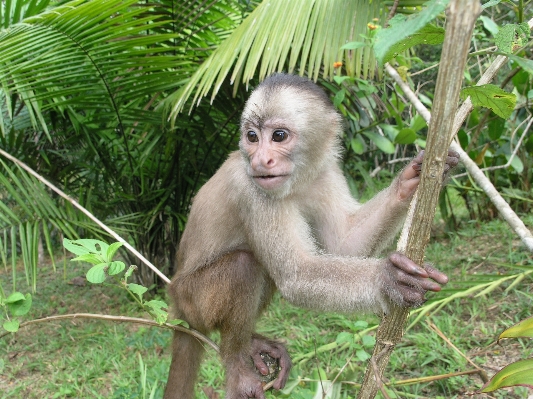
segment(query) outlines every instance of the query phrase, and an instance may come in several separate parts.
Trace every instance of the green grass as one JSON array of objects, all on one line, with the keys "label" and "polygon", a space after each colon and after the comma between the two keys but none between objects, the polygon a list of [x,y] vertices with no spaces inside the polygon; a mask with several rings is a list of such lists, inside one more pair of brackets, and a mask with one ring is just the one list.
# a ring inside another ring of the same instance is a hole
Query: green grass
[{"label": "green grass", "polygon": [[[170,360],[169,347],[171,335],[168,331],[125,324],[77,319],[33,325],[0,340],[0,385],[0,398],[149,398],[153,389],[155,398],[161,398]],[[503,329],[530,315],[533,307],[533,290],[531,274],[507,292],[509,281],[480,297],[472,296],[456,299],[438,312],[429,312],[407,332],[402,342],[393,353],[386,377],[389,382],[470,370],[475,368],[435,332],[433,325],[467,357],[491,376],[500,368],[512,361],[533,356],[533,342],[526,340],[505,340],[499,346],[493,343]],[[357,321],[364,320],[371,326],[379,321],[376,316],[368,315],[355,317],[297,309],[278,296],[258,323],[258,330],[265,335],[285,339],[294,362],[292,381],[300,381],[292,392],[284,396],[278,392],[268,397],[312,398],[320,386],[319,377],[341,381],[339,398],[354,398],[358,389],[353,382],[361,382],[365,366],[363,350],[370,354],[372,348],[361,344]],[[443,234],[444,228],[438,223],[435,229],[436,236],[427,250],[427,259],[451,276],[450,288],[462,288],[519,271],[503,264],[533,265],[530,254],[526,252],[504,222],[494,220],[486,223],[468,223],[457,233]],[[65,281],[61,272],[54,273],[48,263],[40,266],[38,289],[28,319],[58,314],[86,312],[144,317],[122,291],[115,288],[88,284],[82,287],[67,283],[85,272],[79,264],[69,263]],[[480,388],[483,383],[477,374],[424,383],[391,387],[390,396],[402,398],[462,398]],[[207,350],[197,387],[198,398],[208,398],[202,388],[215,388],[209,398],[223,397],[223,373],[217,355],[211,350]],[[528,391],[525,387],[470,397],[475,398],[528,398]],[[5,290],[10,289],[11,272],[1,269],[0,279]],[[29,292],[20,269],[18,290]],[[436,300],[450,295],[452,291],[446,290],[430,297]],[[527,225],[533,225],[533,216],[524,218]],[[141,360],[147,371],[143,372]]]}]

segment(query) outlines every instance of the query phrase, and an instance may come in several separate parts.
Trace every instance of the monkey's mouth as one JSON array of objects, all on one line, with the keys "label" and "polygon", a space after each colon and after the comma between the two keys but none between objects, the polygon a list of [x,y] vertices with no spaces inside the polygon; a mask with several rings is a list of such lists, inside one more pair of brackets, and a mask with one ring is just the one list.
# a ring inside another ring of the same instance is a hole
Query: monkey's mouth
[{"label": "monkey's mouth", "polygon": [[261,176],[253,176],[254,181],[262,188],[266,190],[270,190],[275,189],[282,185],[289,177],[289,175],[265,175]]}]

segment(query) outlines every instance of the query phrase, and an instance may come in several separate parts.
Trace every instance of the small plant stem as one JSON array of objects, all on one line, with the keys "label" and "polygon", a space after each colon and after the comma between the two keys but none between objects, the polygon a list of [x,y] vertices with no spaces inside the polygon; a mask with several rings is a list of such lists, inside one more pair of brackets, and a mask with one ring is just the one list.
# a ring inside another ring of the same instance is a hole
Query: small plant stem
[{"label": "small plant stem", "polygon": [[[442,183],[444,168],[453,131],[453,120],[458,101],[465,66],[474,25],[481,8],[478,0],[452,0],[447,11],[447,26],[435,92],[435,99],[432,118],[429,127],[425,157],[421,173],[421,178],[417,193],[410,206],[414,219],[409,216],[401,236],[407,238],[399,242],[398,249],[419,265],[423,265],[425,247],[429,241],[431,228]],[[385,315],[378,329],[374,351],[366,371],[358,399],[373,399],[382,385],[382,375],[396,344],[401,340],[409,312],[406,308],[391,305],[389,313]]]},{"label": "small plant stem", "polygon": [[[177,325],[173,325],[168,323],[160,324],[152,320],[132,317],[107,315],[86,313],[74,313],[76,314],[57,315],[28,321],[20,324],[19,329],[30,325],[54,321],[81,318],[92,319],[140,324],[177,331],[184,332],[193,336],[208,345],[218,353],[220,353],[218,345],[201,333],[192,329]],[[0,338],[2,338],[10,333],[6,332],[0,335]]]},{"label": "small plant stem", "polygon": [[27,165],[15,157],[0,149],[0,155],[1,155],[13,162],[18,166],[25,170],[30,174],[47,186],[78,209],[88,217],[110,235],[122,244],[139,259],[145,264],[166,283],[170,283],[170,279],[166,276],[124,239],[107,226],[75,200],[32,169]]},{"label": "small plant stem", "polygon": [[480,376],[484,383],[488,382],[489,380],[488,376],[484,370],[476,364],[455,346],[444,334],[435,324],[428,320],[427,321],[428,326],[435,332],[453,349],[469,363],[475,368],[477,369]]}]

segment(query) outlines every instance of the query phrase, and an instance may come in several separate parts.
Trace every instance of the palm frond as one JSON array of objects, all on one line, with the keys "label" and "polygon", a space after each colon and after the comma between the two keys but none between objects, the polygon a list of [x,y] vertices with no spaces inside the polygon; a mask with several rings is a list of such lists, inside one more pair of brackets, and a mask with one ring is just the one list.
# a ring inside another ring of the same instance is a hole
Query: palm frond
[{"label": "palm frond", "polygon": [[[88,2],[76,0],[31,17],[0,31],[0,84],[4,92],[17,95],[26,105],[34,125],[39,127],[49,134],[43,113],[52,108],[65,112],[80,111],[86,115],[91,111],[95,111],[93,120],[99,123],[111,116],[111,122],[115,128],[124,129],[121,110],[144,99],[137,109],[141,109],[148,101],[147,97],[160,90],[172,89],[185,79],[192,65],[182,56],[169,54],[169,47],[159,45],[162,41],[176,37],[174,33],[151,35],[150,31],[169,22],[157,14],[144,15],[145,7],[132,7],[136,0],[95,0]],[[13,107],[9,94],[6,99],[6,113],[3,119],[13,119]],[[167,71],[177,67],[176,72],[172,74]],[[4,134],[7,128],[4,123],[1,127]],[[100,118],[100,112],[106,113],[105,118]]]},{"label": "palm frond", "polygon": [[291,0],[264,0],[212,54],[198,69],[186,85],[169,98],[172,119],[180,112],[194,90],[193,105],[212,90],[211,101],[228,75],[236,90],[240,82],[247,84],[258,73],[259,80],[276,71],[286,70],[291,73],[296,71],[301,75],[306,75],[316,81],[321,74],[324,79],[332,79],[335,73],[334,63],[342,62],[348,75],[353,76],[373,77],[375,69],[374,56],[368,47],[355,50],[342,50],[341,48],[346,42],[367,40],[361,35],[367,34],[367,24],[374,18],[382,18],[380,1],[348,0]]}]

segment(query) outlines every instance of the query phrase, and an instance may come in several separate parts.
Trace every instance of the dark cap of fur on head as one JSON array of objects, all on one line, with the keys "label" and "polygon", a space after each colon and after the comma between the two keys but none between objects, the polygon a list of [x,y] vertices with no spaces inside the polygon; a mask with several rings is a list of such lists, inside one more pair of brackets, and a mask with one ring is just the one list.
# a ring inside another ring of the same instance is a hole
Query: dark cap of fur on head
[{"label": "dark cap of fur on head", "polygon": [[324,90],[308,78],[297,75],[278,73],[274,73],[266,78],[265,80],[256,87],[256,90],[264,90],[266,95],[268,96],[269,92],[274,92],[282,88],[289,87],[292,89],[299,90],[310,93],[317,98],[324,102],[325,105],[332,106],[332,103]]}]

